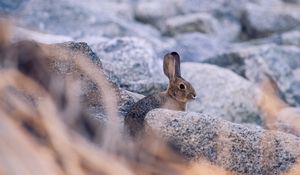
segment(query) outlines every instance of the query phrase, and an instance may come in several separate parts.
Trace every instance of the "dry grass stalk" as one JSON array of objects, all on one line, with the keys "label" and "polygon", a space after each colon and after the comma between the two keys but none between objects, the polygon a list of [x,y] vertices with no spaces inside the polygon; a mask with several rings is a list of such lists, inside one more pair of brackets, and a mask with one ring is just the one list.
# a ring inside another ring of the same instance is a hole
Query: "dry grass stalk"
[{"label": "dry grass stalk", "polygon": [[272,80],[269,76],[265,76],[264,80],[260,85],[261,92],[261,96],[257,102],[259,107],[263,114],[264,115],[262,115],[265,126],[267,129],[278,130],[294,134],[295,135],[300,136],[300,116],[299,109],[297,112],[297,109],[291,107],[281,99],[278,95],[279,91],[277,86],[274,80]]}]

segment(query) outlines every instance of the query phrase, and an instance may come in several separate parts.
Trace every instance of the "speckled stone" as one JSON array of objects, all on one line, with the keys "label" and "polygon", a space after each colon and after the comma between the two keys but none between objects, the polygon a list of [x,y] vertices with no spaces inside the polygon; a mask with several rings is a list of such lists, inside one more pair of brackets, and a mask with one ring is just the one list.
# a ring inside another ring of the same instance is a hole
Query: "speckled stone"
[{"label": "speckled stone", "polygon": [[182,15],[167,19],[165,23],[165,33],[172,36],[180,33],[197,32],[206,33],[211,34],[215,32],[218,24],[217,20],[212,16],[208,14],[204,13],[198,13],[196,14],[186,15]]},{"label": "speckled stone", "polygon": [[133,37],[120,37],[104,42],[96,43],[91,46],[99,56],[103,65],[104,70],[107,74],[109,80],[115,83],[121,87],[130,91],[140,93],[146,95],[159,91],[165,88],[167,83],[167,78],[163,73],[162,68],[159,63],[159,59],[156,54],[151,44],[147,41],[141,38]]},{"label": "speckled stone", "polygon": [[267,8],[258,6],[259,5],[248,4],[245,8],[241,21],[244,28],[246,32],[245,32],[249,37],[254,38],[264,37],[277,32],[279,33],[284,31],[288,31],[299,26],[300,22],[299,9],[291,6],[276,5],[271,8]]},{"label": "speckled stone", "polygon": [[175,146],[179,152],[183,154],[188,160],[196,162],[205,159],[228,170],[242,174],[248,175],[267,174],[272,174],[276,175],[288,171],[295,163],[299,159],[300,153],[300,139],[292,135],[279,132],[265,130],[236,124],[217,118],[202,114],[190,112],[182,112],[159,109],[148,112],[145,119],[147,128],[155,129],[161,135]]},{"label": "speckled stone", "polygon": [[[266,44],[266,43],[255,45],[250,43],[238,44],[235,48],[208,60],[208,63],[217,65],[231,70],[244,77],[254,83],[259,83],[258,78],[261,73],[266,73],[276,82],[279,89],[283,96],[284,100],[288,103],[293,106],[299,106],[300,102],[299,90],[300,84],[300,51],[297,45],[297,41],[292,41],[291,36],[296,37],[293,39],[297,40],[297,35],[294,31],[290,36],[282,35],[283,38],[282,41],[275,41],[276,44],[272,43]],[[267,42],[266,40],[261,42]]]},{"label": "speckled stone", "polygon": [[224,50],[226,46],[225,46],[224,42],[223,42],[216,38],[206,34],[200,33],[187,33],[185,34],[181,34],[175,37],[176,43],[173,47],[172,49],[177,51],[181,56],[181,61],[184,62],[189,62],[187,61],[196,62],[203,62],[211,57],[212,57],[218,54]]},{"label": "speckled stone", "polygon": [[292,46],[270,46],[265,50],[252,57],[248,57],[245,61],[245,74],[247,78],[253,82],[256,82],[259,75],[262,72],[268,73],[276,83],[286,102],[287,102],[291,105],[296,106],[300,106],[300,51],[298,47]]},{"label": "speckled stone", "polygon": [[66,48],[71,50],[72,51],[76,52],[80,52],[84,54],[86,56],[97,65],[101,67],[100,68],[102,67],[101,61],[100,60],[96,54],[86,42],[64,42],[66,43],[58,44],[56,45],[61,45]]},{"label": "speckled stone", "polygon": [[[61,0],[60,1],[52,0],[6,0],[0,2],[0,14],[7,11],[10,12],[12,18],[17,25],[47,33],[68,36],[77,39],[89,36],[98,37],[104,36],[112,38],[118,36],[139,36],[147,38],[150,40],[159,36],[159,32],[155,28],[138,23],[133,20],[133,7],[129,0],[91,0],[87,1]],[[19,8],[20,5],[23,8]]]},{"label": "speckled stone", "polygon": [[[100,92],[96,85],[85,73],[78,70],[73,59],[76,54],[80,53],[84,55],[88,59],[89,59],[98,67],[99,71],[102,71],[102,63],[97,54],[91,49],[87,43],[81,42],[64,42],[66,43],[53,44],[49,45],[55,48],[64,48],[70,50],[70,58],[65,56],[64,54],[60,54],[59,49],[55,49],[59,52],[57,53],[58,57],[54,59],[50,65],[51,71],[58,74],[63,77],[66,77],[71,75],[80,74],[80,79],[82,80],[81,85],[81,90],[80,99],[83,109],[93,116],[103,121],[106,117],[104,113],[102,98],[102,92]],[[125,116],[129,108],[136,102],[143,97],[142,95],[133,93],[126,90],[119,88],[116,84],[111,83],[117,94],[118,102],[118,111],[121,116]],[[61,56],[63,58],[57,58]]]},{"label": "speckled stone", "polygon": [[259,115],[259,110],[256,104],[256,97],[258,92],[255,87],[252,83],[229,70],[213,65],[197,63],[192,63],[186,62],[181,65],[182,72],[182,76],[188,81],[192,84],[196,91],[197,97],[194,101],[191,101],[188,105],[188,111],[208,113],[212,115],[217,117],[221,117],[229,121],[237,123],[248,123],[261,124],[261,119]]},{"label": "speckled stone", "polygon": [[219,42],[223,42],[230,41],[237,39],[240,32],[240,25],[235,21],[227,19],[217,19],[214,15],[204,12],[199,13],[194,13],[190,14],[180,15],[166,19],[162,25],[161,30],[165,35],[173,36],[186,33],[191,33],[195,32],[207,34],[210,37],[219,39]]}]

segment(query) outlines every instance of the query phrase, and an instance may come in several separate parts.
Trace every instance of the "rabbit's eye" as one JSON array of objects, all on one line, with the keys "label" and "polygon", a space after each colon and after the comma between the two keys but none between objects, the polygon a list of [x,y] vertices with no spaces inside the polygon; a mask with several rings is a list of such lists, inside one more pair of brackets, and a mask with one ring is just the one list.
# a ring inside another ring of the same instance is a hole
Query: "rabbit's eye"
[{"label": "rabbit's eye", "polygon": [[185,85],[181,83],[179,86],[179,88],[183,90],[184,88],[185,90]]}]

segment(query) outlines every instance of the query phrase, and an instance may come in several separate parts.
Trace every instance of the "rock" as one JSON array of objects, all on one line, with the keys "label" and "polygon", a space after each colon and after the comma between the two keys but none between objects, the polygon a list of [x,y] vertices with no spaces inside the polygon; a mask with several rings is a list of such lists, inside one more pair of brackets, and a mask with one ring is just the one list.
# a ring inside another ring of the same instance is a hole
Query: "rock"
[{"label": "rock", "polygon": [[214,17],[208,14],[202,13],[196,13],[198,14],[182,15],[167,19],[165,23],[165,27],[164,32],[168,35],[174,36],[174,35],[182,33],[197,32],[212,34],[216,32],[217,28],[218,22]]},{"label": "rock", "polygon": [[[214,16],[220,17],[225,15],[227,19],[234,18],[239,19],[244,5],[250,1],[245,0],[239,1],[229,0],[231,1],[225,0],[217,0],[210,2],[203,0],[168,0],[163,3],[158,0],[140,0],[137,5],[135,9],[135,15],[138,20],[147,23],[151,24],[159,28],[161,23],[165,20],[171,17],[184,14],[204,13],[208,13]],[[278,0],[269,0],[267,4],[271,5],[270,1],[280,1]],[[260,2],[259,0],[254,2]]]},{"label": "rock", "polygon": [[46,45],[47,51],[51,54],[51,61],[49,62],[49,66],[51,73],[60,77],[61,81],[57,81],[56,87],[60,88],[65,87],[63,83],[67,77],[75,77],[80,80],[81,86],[80,93],[77,95],[80,97],[80,101],[82,108],[87,110],[90,114],[93,112],[90,112],[92,108],[97,108],[102,109],[96,112],[102,113],[104,112],[102,104],[102,98],[101,93],[97,87],[96,83],[92,81],[84,71],[80,70],[75,62],[78,58],[78,54],[81,54],[91,61],[96,65],[99,70],[99,72],[102,71],[102,64],[99,58],[86,43],[82,42],[65,42],[67,43],[62,43]]},{"label": "rock", "polygon": [[256,100],[257,92],[253,84],[234,73],[229,70],[212,65],[207,64],[191,63],[186,62],[181,65],[182,69],[182,76],[188,81],[192,84],[196,91],[197,95],[196,100],[189,103],[188,108],[189,111],[202,112],[212,114],[210,115],[221,117],[229,121],[237,123],[252,123],[261,124],[261,120],[259,114],[259,110],[256,104]]},{"label": "rock", "polygon": [[245,4],[245,1],[243,1],[239,2],[235,1],[217,0],[212,2],[210,2],[203,0],[189,0],[183,1],[184,0],[180,1],[179,9],[182,13],[187,14],[201,12],[205,12],[213,14],[219,14],[238,17],[240,13],[241,5]]},{"label": "rock", "polygon": [[161,26],[165,19],[169,18],[170,17],[175,16],[179,14],[177,10],[176,3],[177,0],[165,0],[164,3],[160,3],[162,2],[158,0],[153,0],[149,1],[145,0],[141,0],[139,1],[138,1],[136,6],[135,9],[135,18],[139,21],[141,22],[150,24],[157,27],[157,28],[161,28],[163,26]]},{"label": "rock", "polygon": [[12,37],[13,42],[15,42],[23,40],[33,40],[41,43],[50,44],[66,42],[74,40],[70,37],[58,35],[49,34],[38,32],[23,28],[18,27],[14,27],[16,28],[13,28]]},{"label": "rock", "polygon": [[235,47],[232,48],[238,48],[243,49],[247,47],[251,47],[255,46],[271,44],[282,45],[287,45],[300,46],[300,31],[297,29],[282,33],[276,33],[268,37],[262,38],[253,39],[248,41],[246,41],[239,43],[231,44]]},{"label": "rock", "polygon": [[300,58],[300,52],[299,48],[291,46],[272,46],[263,51],[256,55],[245,60],[246,77],[252,81],[256,82],[258,76],[263,72],[269,74],[276,82],[279,89],[283,95],[283,97],[290,105],[295,106],[299,106],[300,104]]},{"label": "rock", "polygon": [[283,0],[283,2],[294,4],[296,4],[300,3],[299,0]]},{"label": "rock", "polygon": [[122,3],[119,1],[108,2],[110,1],[102,1],[90,0],[86,2],[66,0],[62,0],[58,2],[53,0],[46,0],[40,3],[40,0],[31,0],[27,2],[25,7],[17,12],[10,15],[14,20],[16,24],[22,27],[29,27],[35,30],[58,35],[68,36],[73,38],[76,40],[87,36],[100,37],[108,37],[110,38],[118,36],[139,36],[144,37],[151,41],[155,42],[160,35],[160,32],[151,27],[137,23],[129,16],[133,16],[131,7],[124,7],[124,11],[122,6],[128,6],[128,4]]},{"label": "rock", "polygon": [[300,46],[300,31],[298,30],[294,30],[280,34],[275,34],[275,35],[270,37],[268,41],[268,38],[266,39],[267,41],[263,43],[272,42],[279,45],[287,45]]},{"label": "rock", "polygon": [[239,40],[240,35],[242,28],[240,24],[240,23],[235,20],[225,18],[221,18],[220,20],[219,18],[219,23],[216,34],[215,35],[217,36],[214,36],[223,42],[235,42]]},{"label": "rock", "polygon": [[156,45],[153,45],[154,49],[156,52],[159,58],[161,58],[161,67],[162,65],[162,60],[165,54],[173,51],[176,51],[176,48],[175,48],[177,44],[177,42],[175,38],[165,37],[163,38],[162,38],[161,42]]},{"label": "rock", "polygon": [[[81,96],[80,94],[81,103],[83,107],[83,111],[87,113],[90,117],[95,118],[96,118],[99,123],[103,126],[105,125],[108,118],[107,117],[103,104],[103,98],[102,94],[103,94],[99,89],[94,82],[90,81],[90,79],[86,77],[85,77],[81,79],[83,80],[83,86]],[[117,99],[117,110],[119,117],[123,118],[127,113],[131,106],[139,100],[145,96],[139,94],[128,91],[118,87],[119,86],[113,85],[114,90],[116,94],[116,97],[111,97]]]},{"label": "rock", "polygon": [[208,36],[216,38],[223,42],[230,42],[235,40],[238,39],[239,35],[240,35],[241,29],[240,25],[235,21],[229,19],[223,18],[225,19],[217,19],[213,16],[209,14],[203,13],[199,13],[195,14],[183,15],[167,19],[163,24],[162,32],[166,35],[168,35],[172,36],[181,34],[188,33],[198,32],[207,34]]},{"label": "rock", "polygon": [[240,19],[241,16],[244,8],[247,4],[251,3],[252,4],[256,4],[260,6],[268,8],[271,6],[278,5],[282,4],[281,0],[267,0],[263,1],[257,0],[241,0],[237,1],[233,0],[217,0],[213,1],[199,0],[179,0],[181,1],[177,2],[178,10],[179,11],[184,14],[187,14],[200,12],[204,12],[212,14],[218,17],[224,18],[224,17],[228,19],[232,18],[236,19]]},{"label": "rock", "polygon": [[106,14],[112,14],[117,16],[118,17],[129,20],[133,20],[134,16],[133,11],[131,0],[105,0],[101,1],[95,0],[90,0],[87,2],[77,2],[80,4],[77,4],[84,7],[87,6],[90,8],[95,8],[93,9],[98,10],[105,13]]},{"label": "rock", "polygon": [[[54,58],[54,62],[50,63],[50,67],[52,72],[57,74],[57,73],[63,77],[67,77],[71,75],[75,75],[79,73],[82,87],[81,88],[80,100],[83,110],[89,114],[101,120],[99,121],[106,120],[103,107],[103,102],[102,93],[94,82],[83,72],[77,69],[73,59],[76,59],[76,54],[81,53],[93,62],[99,69],[99,71],[102,71],[102,63],[99,58],[87,44],[82,42],[68,42],[66,43],[54,44],[50,45],[50,49],[52,49],[56,51]],[[118,110],[120,115],[123,116],[127,113],[128,109],[136,102],[144,96],[137,94],[125,90],[120,88],[116,85],[112,84],[115,92],[117,93],[118,103]],[[60,52],[59,48],[63,48],[68,49],[71,53],[67,56]],[[63,57],[65,58],[58,58]]]},{"label": "rock", "polygon": [[12,0],[14,1],[8,0],[3,0],[1,1],[0,2],[0,14],[3,13],[10,13],[15,11],[18,10],[24,6],[24,4],[29,0]]},{"label": "rock", "polygon": [[204,34],[196,33],[188,33],[190,34],[185,34],[177,36],[176,39],[176,45],[172,47],[174,48],[168,50],[175,50],[181,55],[182,61],[183,62],[191,61],[194,62],[202,62],[211,57],[213,57],[217,55],[221,52],[226,48],[226,44],[219,40],[210,36]]},{"label": "rock", "polygon": [[118,109],[121,116],[125,116],[133,104],[135,103],[144,97],[145,96],[135,93],[125,90],[121,89],[120,92],[119,98],[120,96],[119,102],[119,106],[118,104],[119,109]]},{"label": "rock", "polygon": [[[116,92],[117,92],[118,104],[118,113],[120,117],[124,117],[125,116],[132,105],[144,97],[145,96],[135,93],[116,87],[114,87]],[[104,125],[107,120],[107,117],[105,113],[104,114],[104,109],[102,103],[102,97],[99,92],[97,90],[98,95],[95,96],[95,94],[90,92],[91,95],[87,95],[84,99],[84,103],[88,102],[89,104],[85,110],[86,111],[93,117],[98,119],[99,120],[97,121]],[[84,93],[84,94],[89,94],[89,93],[85,92]]]},{"label": "rock", "polygon": [[117,84],[121,87],[126,89],[130,91],[140,93],[146,95],[151,93],[156,92],[166,87],[166,79],[162,72],[162,68],[157,57],[155,52],[152,47],[150,43],[142,39],[133,37],[124,37],[122,38],[115,38],[115,39],[93,45],[92,46],[97,53],[101,60],[104,69],[108,75],[108,78],[113,82]]},{"label": "rock", "polygon": [[[190,13],[182,14],[181,10],[182,6],[186,6],[185,2],[181,0],[169,1],[171,0],[165,1],[162,3],[157,0],[147,1],[143,0],[138,2],[136,9],[136,19],[144,23],[150,24],[161,30],[161,32],[167,35],[172,36],[177,35],[183,33],[193,32],[197,32],[208,33],[221,38],[227,41],[231,41],[235,39],[239,36],[240,28],[238,21],[231,18],[220,18],[216,15],[212,13],[204,11],[200,11],[199,13]],[[197,5],[198,8],[203,7]]]},{"label": "rock", "polygon": [[257,78],[261,73],[267,73],[276,82],[278,87],[280,91],[283,96],[284,100],[293,106],[297,106],[300,104],[299,99],[299,88],[300,80],[299,82],[300,68],[300,51],[298,47],[292,46],[286,46],[284,45],[280,46],[273,44],[264,44],[256,46],[243,45],[236,48],[213,58],[208,59],[206,62],[211,64],[215,64],[222,67],[228,68],[255,83],[258,83]]},{"label": "rock", "polygon": [[241,22],[242,22],[245,30],[246,35],[250,38],[256,38],[268,36],[274,33],[282,32],[287,31],[300,26],[300,14],[298,8],[294,8],[285,6],[276,6],[272,8],[263,8],[256,5],[247,5],[244,12]]},{"label": "rock", "polygon": [[[100,70],[102,68],[102,64],[98,56],[97,55],[91,48],[87,43],[83,42],[67,42],[63,43],[59,43],[51,45],[58,48],[61,47],[68,49],[71,53],[70,54],[75,56],[77,54],[77,52],[81,53],[89,59],[97,66],[98,66]],[[57,50],[58,54],[60,54],[59,51],[60,50]],[[75,57],[74,58],[70,58],[73,59],[77,57]]]},{"label": "rock", "polygon": [[298,46],[299,48],[300,44],[300,32],[299,30],[296,30],[292,31],[284,33],[281,35],[279,40],[281,41],[278,41],[278,44],[287,45],[291,45]]},{"label": "rock", "polygon": [[[232,45],[228,50],[224,50],[216,55],[202,61],[205,63],[216,65],[225,68],[229,69],[238,74],[246,78],[245,71],[245,62],[246,58],[248,58],[258,54],[263,51],[267,49],[271,44],[267,46],[263,45],[261,46],[257,46],[250,42],[246,42],[248,43],[239,43],[235,45]],[[254,43],[260,45],[258,44],[262,41],[253,41],[259,43]]]},{"label": "rock", "polygon": [[148,113],[145,119],[147,128],[155,129],[163,138],[172,143],[173,147],[188,159],[194,162],[201,162],[207,160],[226,169],[235,173],[248,175],[265,174],[283,174],[291,169],[299,159],[300,153],[300,141],[299,137],[279,132],[271,131],[260,129],[246,127],[242,125],[231,123],[222,119],[209,116],[197,113],[172,111],[160,109],[156,109]]}]

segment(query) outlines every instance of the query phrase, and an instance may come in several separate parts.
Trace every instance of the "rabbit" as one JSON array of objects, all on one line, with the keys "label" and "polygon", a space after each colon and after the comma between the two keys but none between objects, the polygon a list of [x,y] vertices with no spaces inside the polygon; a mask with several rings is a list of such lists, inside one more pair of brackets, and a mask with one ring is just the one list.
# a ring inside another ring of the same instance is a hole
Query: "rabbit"
[{"label": "rabbit", "polygon": [[164,108],[172,110],[185,111],[187,102],[196,98],[196,94],[194,89],[192,85],[181,77],[180,64],[180,55],[176,52],[172,52],[164,55],[163,68],[164,74],[168,77],[169,81],[168,87],[166,91],[150,95],[143,98],[133,105],[127,114],[126,114],[124,123],[125,127],[129,133],[130,136],[135,137],[141,133],[144,127],[144,119],[147,113],[151,110],[157,108]]}]

